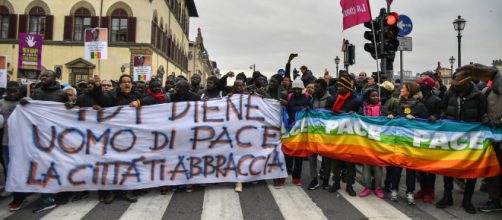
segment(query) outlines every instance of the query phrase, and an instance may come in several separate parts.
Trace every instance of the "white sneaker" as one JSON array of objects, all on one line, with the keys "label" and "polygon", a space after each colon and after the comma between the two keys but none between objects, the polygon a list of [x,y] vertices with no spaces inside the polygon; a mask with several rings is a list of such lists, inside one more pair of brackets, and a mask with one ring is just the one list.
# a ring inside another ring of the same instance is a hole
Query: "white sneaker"
[{"label": "white sneaker", "polygon": [[398,194],[397,190],[391,190],[391,198],[390,196],[391,201],[393,201],[397,202],[398,196]]},{"label": "white sneaker", "polygon": [[407,197],[408,205],[413,205],[417,204],[415,202],[414,196],[414,193],[409,192],[408,194],[407,192]]},{"label": "white sneaker", "polygon": [[241,182],[237,182],[235,185],[235,192],[242,192],[242,189],[243,187]]}]

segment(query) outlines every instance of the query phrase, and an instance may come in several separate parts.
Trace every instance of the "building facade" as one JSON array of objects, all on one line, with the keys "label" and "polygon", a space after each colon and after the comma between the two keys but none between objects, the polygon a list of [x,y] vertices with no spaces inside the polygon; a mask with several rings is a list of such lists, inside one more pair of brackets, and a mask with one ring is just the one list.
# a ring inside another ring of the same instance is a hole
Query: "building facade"
[{"label": "building facade", "polygon": [[195,41],[189,41],[188,64],[189,75],[190,77],[194,74],[199,74],[201,77],[203,82],[206,82],[207,77],[214,75],[214,71],[217,67],[215,62],[210,60],[208,52],[204,45],[204,43],[200,28],[198,28],[198,32]]},{"label": "building facade", "polygon": [[[7,55],[10,65],[11,78],[24,77],[25,71],[17,69],[18,63],[18,33],[41,34],[44,38],[42,53],[42,67],[51,70],[58,69],[61,73],[61,81],[73,83],[87,79],[93,75],[99,74],[102,79],[118,79],[121,74],[132,74],[132,60],[134,55],[152,55],[152,75],[162,74],[164,79],[170,73],[185,75],[188,73],[189,18],[198,16],[194,0],[0,0],[0,55]],[[85,60],[83,37],[85,29],[95,27],[108,28],[108,60]]]}]

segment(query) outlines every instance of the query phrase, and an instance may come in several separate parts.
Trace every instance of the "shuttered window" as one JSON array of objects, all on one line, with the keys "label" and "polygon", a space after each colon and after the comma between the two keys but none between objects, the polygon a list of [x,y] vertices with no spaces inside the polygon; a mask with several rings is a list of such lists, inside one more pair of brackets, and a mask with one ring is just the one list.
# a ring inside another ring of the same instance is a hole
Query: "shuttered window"
[{"label": "shuttered window", "polygon": [[10,16],[9,10],[4,6],[0,6],[0,39],[5,39],[9,38]]}]

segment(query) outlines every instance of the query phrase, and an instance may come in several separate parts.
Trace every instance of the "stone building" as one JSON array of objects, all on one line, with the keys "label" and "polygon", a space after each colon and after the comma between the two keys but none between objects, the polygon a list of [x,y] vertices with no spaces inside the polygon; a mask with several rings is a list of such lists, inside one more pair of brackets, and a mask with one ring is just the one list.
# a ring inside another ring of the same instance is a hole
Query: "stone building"
[{"label": "stone building", "polygon": [[208,76],[215,75],[214,71],[217,67],[215,62],[210,60],[208,52],[204,45],[204,43],[200,28],[198,28],[198,32],[195,41],[189,41],[188,64],[189,74],[190,78],[193,74],[199,74],[201,77],[203,82],[205,83]]}]

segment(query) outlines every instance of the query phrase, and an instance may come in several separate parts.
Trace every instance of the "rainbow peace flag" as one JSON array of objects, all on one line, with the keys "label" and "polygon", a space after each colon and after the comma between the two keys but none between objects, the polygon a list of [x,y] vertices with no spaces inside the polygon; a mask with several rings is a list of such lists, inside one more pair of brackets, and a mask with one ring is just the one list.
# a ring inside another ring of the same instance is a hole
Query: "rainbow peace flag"
[{"label": "rainbow peace flag", "polygon": [[328,111],[308,110],[297,113],[297,121],[287,131],[283,130],[282,147],[284,153],[288,155],[306,157],[317,153],[321,155],[355,163],[371,164],[379,166],[398,166],[415,170],[459,178],[469,178],[492,177],[500,174],[501,170],[493,148],[491,141],[502,141],[502,129],[493,129],[477,123],[468,123],[448,121],[441,121],[430,123],[426,121],[401,118],[390,120],[385,117],[366,117],[354,114],[337,116]]},{"label": "rainbow peace flag", "polygon": [[93,52],[90,52],[90,55],[91,59],[101,59],[101,52],[95,52],[97,51]]}]

